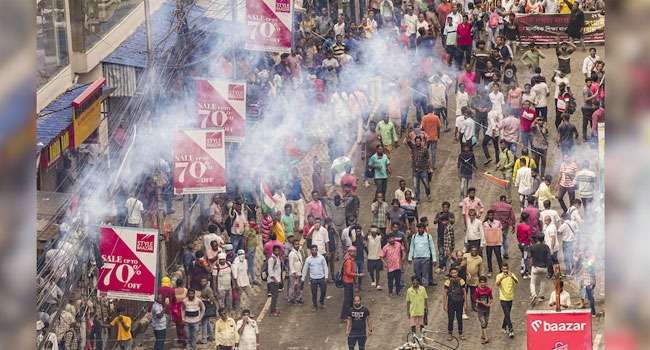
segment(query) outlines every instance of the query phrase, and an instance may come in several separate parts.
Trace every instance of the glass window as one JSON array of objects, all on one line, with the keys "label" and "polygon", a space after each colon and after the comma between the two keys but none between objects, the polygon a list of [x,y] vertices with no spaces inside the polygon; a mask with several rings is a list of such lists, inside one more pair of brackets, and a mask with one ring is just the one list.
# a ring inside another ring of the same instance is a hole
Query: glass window
[{"label": "glass window", "polygon": [[67,37],[67,28],[65,16],[65,5],[64,0],[39,0],[37,3],[37,45],[36,49],[39,84],[41,86],[62,69],[69,64],[69,57]]},{"label": "glass window", "polygon": [[76,52],[84,52],[88,50],[112,29],[144,0],[69,0],[71,16],[72,34],[72,49]]}]

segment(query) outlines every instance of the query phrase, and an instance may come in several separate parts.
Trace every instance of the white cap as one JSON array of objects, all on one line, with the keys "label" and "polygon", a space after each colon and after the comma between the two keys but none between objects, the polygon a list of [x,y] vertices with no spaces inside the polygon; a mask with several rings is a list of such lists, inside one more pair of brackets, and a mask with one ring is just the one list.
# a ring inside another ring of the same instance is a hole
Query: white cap
[{"label": "white cap", "polygon": [[37,320],[36,325],[36,330],[38,331],[42,330],[45,326],[43,322],[41,320]]},{"label": "white cap", "polygon": [[224,259],[228,258],[226,257],[228,256],[224,253],[219,253],[217,256],[219,260]]}]

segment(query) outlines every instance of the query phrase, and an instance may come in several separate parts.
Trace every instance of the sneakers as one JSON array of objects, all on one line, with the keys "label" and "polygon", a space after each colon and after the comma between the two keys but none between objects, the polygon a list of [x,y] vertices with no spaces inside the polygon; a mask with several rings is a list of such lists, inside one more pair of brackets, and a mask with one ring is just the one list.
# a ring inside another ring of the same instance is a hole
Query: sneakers
[{"label": "sneakers", "polygon": [[508,332],[508,335],[510,338],[514,338],[514,332],[515,331],[511,330]]},{"label": "sneakers", "polygon": [[508,255],[504,255],[503,258],[503,259],[508,260],[509,258],[509,256]]},{"label": "sneakers", "polygon": [[485,166],[492,162],[492,160],[493,159],[489,158],[482,164]]},{"label": "sneakers", "polygon": [[370,185],[371,184],[367,181],[364,182],[364,187],[368,188]]},{"label": "sneakers", "polygon": [[524,274],[522,278],[525,279],[530,279],[530,276],[526,274]]},{"label": "sneakers", "polygon": [[502,333],[507,334],[508,334],[509,331],[507,329],[503,328],[501,329]]},{"label": "sneakers", "polygon": [[467,320],[469,319],[468,315],[464,313],[463,312],[462,319]]},{"label": "sneakers", "polygon": [[383,288],[379,285],[377,285],[376,288],[377,290],[381,291]]},{"label": "sneakers", "polygon": [[492,272],[488,272],[487,275],[488,278],[492,277]]},{"label": "sneakers", "polygon": [[371,287],[375,287],[376,286],[376,282],[372,282],[371,285]]}]

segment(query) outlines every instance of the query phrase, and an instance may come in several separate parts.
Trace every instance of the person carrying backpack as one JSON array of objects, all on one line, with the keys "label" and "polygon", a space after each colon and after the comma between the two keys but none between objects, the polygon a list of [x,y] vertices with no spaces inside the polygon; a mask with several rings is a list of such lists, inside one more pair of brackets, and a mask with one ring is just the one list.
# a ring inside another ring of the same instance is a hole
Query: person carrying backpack
[{"label": "person carrying backpack", "polygon": [[454,317],[457,321],[458,325],[458,332],[460,340],[464,340],[463,331],[463,320],[462,316],[466,298],[465,282],[466,281],[459,276],[459,271],[457,267],[451,267],[448,279],[444,283],[445,292],[444,295],[443,307],[448,316],[448,340],[452,341],[453,325]]}]

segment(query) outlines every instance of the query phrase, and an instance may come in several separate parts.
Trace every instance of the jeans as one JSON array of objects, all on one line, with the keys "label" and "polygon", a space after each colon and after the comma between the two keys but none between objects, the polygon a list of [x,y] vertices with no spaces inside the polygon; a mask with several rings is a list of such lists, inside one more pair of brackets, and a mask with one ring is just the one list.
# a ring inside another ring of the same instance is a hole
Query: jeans
[{"label": "jeans", "polygon": [[317,307],[317,301],[318,291],[320,288],[320,296],[319,301],[321,305],[324,305],[326,295],[327,287],[326,281],[324,277],[320,279],[311,279],[311,283],[310,283],[312,302],[313,307]]},{"label": "jeans", "polygon": [[196,350],[197,348],[197,334],[199,327],[199,322],[195,323],[186,323],[187,332],[188,336],[188,349],[192,350]]},{"label": "jeans", "polygon": [[503,257],[507,257],[509,255],[508,253],[509,243],[508,245],[508,240],[509,226],[505,227],[504,226],[502,233],[502,239],[501,254]]},{"label": "jeans", "polygon": [[538,168],[538,173],[540,177],[544,177],[546,168],[547,149],[544,149],[532,147],[532,155]]},{"label": "jeans", "polygon": [[367,338],[367,336],[354,336],[350,335],[352,336],[348,336],[348,346],[349,350],[353,350],[355,349],[355,345],[358,344],[358,349],[361,350],[365,350],[365,345]]},{"label": "jeans", "polygon": [[164,350],[164,348],[166,337],[166,329],[158,330],[153,329],[155,341],[154,339],[154,345],[153,350]]},{"label": "jeans", "polygon": [[529,275],[530,273],[530,269],[528,256],[529,252],[529,247],[530,246],[519,243],[518,247],[522,255],[521,266],[524,272],[523,271],[522,275]]},{"label": "jeans", "polygon": [[414,271],[414,275],[420,279],[422,285],[428,285],[430,266],[430,258],[415,258],[413,262]]},{"label": "jeans", "polygon": [[589,302],[592,315],[594,315],[596,314],[595,305],[595,301],[593,292],[594,286],[589,285],[591,286],[586,286],[585,289],[586,298]]},{"label": "jeans", "polygon": [[431,165],[432,169],[435,169],[436,168],[436,164],[437,156],[436,158],[437,152],[437,145],[438,141],[428,141],[428,143],[427,143],[431,159]]},{"label": "jeans", "polygon": [[558,194],[557,198],[564,212],[567,212],[568,209],[564,201],[564,196],[568,193],[570,201],[570,204],[574,201],[575,197],[575,187],[571,187],[569,188],[561,186],[559,186]]},{"label": "jeans", "polygon": [[482,148],[486,159],[492,159],[489,153],[488,146],[490,142],[492,143],[495,151],[495,156],[496,162],[499,162],[499,138],[498,136],[494,137],[487,135],[484,136],[482,143]]},{"label": "jeans", "polygon": [[520,139],[523,149],[529,150],[528,149],[532,146],[531,139],[531,133],[529,132],[520,131]]},{"label": "jeans", "polygon": [[470,185],[471,179],[471,177],[467,177],[461,176],[460,179],[460,197],[461,199],[465,197],[467,194],[468,189]]},{"label": "jeans", "polygon": [[439,108],[433,108],[434,114],[438,115],[443,125],[445,130],[448,128],[448,120],[447,111],[446,107],[443,107]]},{"label": "jeans", "polygon": [[564,241],[562,244],[563,253],[565,269],[565,274],[569,275],[572,274],[573,270],[573,241]]},{"label": "jeans", "polygon": [[413,100],[416,108],[416,119],[418,123],[421,123],[422,116],[426,113],[425,112],[427,104],[427,100],[425,99],[418,98]]},{"label": "jeans", "polygon": [[581,108],[581,109],[583,117],[582,122],[582,128],[583,140],[586,141],[590,139],[591,138],[592,120],[592,115],[594,111],[594,109],[590,108],[583,108],[585,107]]},{"label": "jeans", "polygon": [[220,307],[229,308],[233,307],[232,293],[231,289],[225,290],[221,290],[217,289],[217,295],[216,295],[218,302],[219,300]]},{"label": "jeans", "polygon": [[548,273],[547,267],[539,267],[533,266],[532,271],[530,285],[530,292],[532,297],[535,297],[543,295],[543,288],[542,284],[543,280],[547,277]]},{"label": "jeans", "polygon": [[503,311],[504,317],[501,328],[503,329],[507,329],[508,331],[512,331],[513,327],[510,315],[511,313],[513,301],[505,301],[501,300],[500,303]]},{"label": "jeans", "polygon": [[291,275],[289,277],[289,282],[287,288],[288,301],[299,302],[297,301],[303,302],[303,291],[301,287],[301,280],[300,282],[301,277],[299,276],[295,277]]},{"label": "jeans", "polygon": [[453,333],[453,326],[454,318],[456,319],[458,326],[458,332],[461,336],[463,332],[463,320],[462,318],[464,302],[456,302],[448,301],[447,311],[448,321],[448,333],[451,334]]},{"label": "jeans", "polygon": [[428,174],[427,170],[415,171],[414,169],[414,173],[415,193],[415,197],[416,201],[420,201],[420,184],[421,182],[424,186],[425,192],[427,196],[430,196],[431,192],[430,187],[428,181]]},{"label": "jeans", "polygon": [[233,234],[230,237],[230,239],[233,249],[232,251],[236,253],[239,249],[243,249],[244,247],[244,239],[243,235],[239,235]]},{"label": "jeans", "polygon": [[501,269],[500,268],[503,264],[501,253],[501,247],[500,245],[498,246],[486,246],[486,255],[488,267],[488,272],[493,273],[492,259],[493,252],[495,256],[498,264],[497,271]]},{"label": "jeans", "polygon": [[201,321],[201,332],[202,336],[201,339],[203,342],[207,341],[211,341],[214,339],[214,335],[212,323],[209,317],[204,317]]},{"label": "jeans", "polygon": [[376,192],[378,193],[382,193],[385,197],[385,195],[387,188],[387,178],[381,179],[375,178],[374,180],[376,187]]},{"label": "jeans", "polygon": [[270,309],[272,313],[277,312],[277,302],[279,291],[278,292],[280,286],[279,282],[270,282],[269,285],[269,290],[271,294],[271,305]]},{"label": "jeans", "polygon": [[469,295],[470,305],[472,310],[475,311],[476,311],[476,301],[474,298],[474,293],[477,288],[478,285],[474,286],[470,285],[467,285],[467,294]]},{"label": "jeans", "polygon": [[354,294],[354,284],[352,283],[344,283],[343,286],[344,291],[343,295],[343,299],[340,317],[342,319],[347,319],[349,312],[350,309],[352,305]]},{"label": "jeans", "polygon": [[395,289],[395,294],[399,294],[401,290],[401,270],[393,270],[395,271],[388,272],[387,276],[388,282],[388,288],[389,294],[393,294],[393,286]]},{"label": "jeans", "polygon": [[256,248],[254,247],[252,248],[248,248],[248,251],[246,256],[247,260],[247,269],[250,280],[252,282],[256,281],[256,270],[255,266]]},{"label": "jeans", "polygon": [[466,46],[462,45],[458,47],[460,53],[461,61],[464,57],[464,62],[468,64],[471,60],[472,52],[472,45],[468,45]]}]

